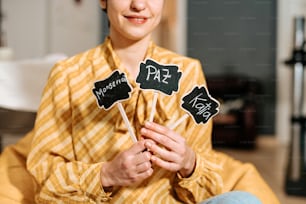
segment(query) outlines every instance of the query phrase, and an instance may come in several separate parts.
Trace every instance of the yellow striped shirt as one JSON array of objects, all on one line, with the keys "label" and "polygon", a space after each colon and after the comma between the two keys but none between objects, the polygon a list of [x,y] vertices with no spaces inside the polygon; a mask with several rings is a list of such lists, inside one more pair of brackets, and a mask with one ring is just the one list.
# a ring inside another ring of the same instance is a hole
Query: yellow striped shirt
[{"label": "yellow striped shirt", "polygon": [[[38,185],[36,197],[36,202],[41,203],[161,203],[165,204],[178,203],[195,203],[217,194],[224,192],[223,178],[221,174],[222,166],[220,158],[211,148],[211,139],[212,123],[197,125],[190,116],[174,130],[186,138],[187,142],[197,154],[196,168],[193,174],[188,178],[181,178],[178,174],[170,172],[160,168],[155,168],[152,176],[140,184],[128,187],[119,187],[110,192],[105,192],[101,186],[100,175],[100,170],[103,163],[112,159],[121,151],[128,148],[133,144],[123,120],[117,107],[115,106],[108,110],[100,109],[97,105],[95,97],[92,91],[95,82],[107,78],[116,68],[125,73],[133,89],[130,99],[121,102],[136,135],[140,135],[140,129],[149,116],[152,104],[153,92],[148,90],[141,90],[123,66],[113,50],[109,37],[102,45],[56,64],[50,74],[49,79],[44,91],[33,133],[34,137],[31,149],[27,162],[27,168],[34,177]],[[205,84],[203,73],[199,61],[179,55],[159,47],[152,42],[148,49],[146,57],[162,64],[176,64],[183,73],[180,82],[179,91],[171,96],[159,94],[154,119],[159,124],[170,125],[182,117],[186,112],[180,108],[181,98],[195,86]]]}]

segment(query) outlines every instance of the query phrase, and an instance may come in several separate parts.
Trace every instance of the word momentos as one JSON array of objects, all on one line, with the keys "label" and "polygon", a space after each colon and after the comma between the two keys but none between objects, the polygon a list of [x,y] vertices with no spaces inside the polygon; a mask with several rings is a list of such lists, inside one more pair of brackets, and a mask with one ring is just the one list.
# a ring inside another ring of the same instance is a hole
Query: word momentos
[{"label": "word momentos", "polygon": [[111,90],[115,88],[123,83],[127,83],[127,79],[124,77],[117,79],[116,80],[109,83],[103,87],[101,87],[96,90],[95,91],[96,95],[99,99],[100,101],[101,97],[104,97],[107,91]]}]

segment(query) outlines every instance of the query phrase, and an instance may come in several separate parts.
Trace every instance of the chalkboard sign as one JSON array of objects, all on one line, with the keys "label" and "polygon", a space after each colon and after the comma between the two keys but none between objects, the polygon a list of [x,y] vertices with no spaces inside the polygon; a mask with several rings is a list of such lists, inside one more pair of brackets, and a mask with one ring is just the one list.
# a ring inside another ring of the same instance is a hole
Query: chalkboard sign
[{"label": "chalkboard sign", "polygon": [[138,75],[136,79],[136,82],[140,84],[140,88],[145,89],[151,89],[160,91],[165,94],[170,95],[174,92],[178,91],[179,85],[179,81],[182,75],[182,73],[178,70],[178,66],[174,65],[163,65],[159,64],[151,59],[147,59],[145,63],[142,62],[140,65],[140,70]]},{"label": "chalkboard sign", "polygon": [[198,124],[202,122],[202,123],[206,123],[209,119],[218,113],[219,109],[219,102],[209,95],[208,91],[207,91],[206,87],[203,86],[199,87],[197,86],[193,88],[193,90],[182,98],[183,103],[182,104],[182,108],[183,108],[189,112],[193,117],[193,118]]},{"label": "chalkboard sign", "polygon": [[130,92],[132,91],[131,86],[130,86],[124,73],[120,73],[117,69],[106,79],[104,80],[98,81],[94,83],[94,87],[93,92],[96,97],[99,107],[106,109],[106,110],[110,108],[114,104],[117,102],[130,98]]}]

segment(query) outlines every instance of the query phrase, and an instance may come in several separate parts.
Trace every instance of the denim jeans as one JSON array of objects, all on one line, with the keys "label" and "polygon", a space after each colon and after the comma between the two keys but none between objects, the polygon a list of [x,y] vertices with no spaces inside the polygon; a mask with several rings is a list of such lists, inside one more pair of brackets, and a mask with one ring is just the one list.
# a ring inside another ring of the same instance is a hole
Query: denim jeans
[{"label": "denim jeans", "polygon": [[255,196],[247,192],[239,191],[231,191],[233,192],[229,192],[215,196],[206,200],[200,203],[203,204],[261,204],[261,201]]}]

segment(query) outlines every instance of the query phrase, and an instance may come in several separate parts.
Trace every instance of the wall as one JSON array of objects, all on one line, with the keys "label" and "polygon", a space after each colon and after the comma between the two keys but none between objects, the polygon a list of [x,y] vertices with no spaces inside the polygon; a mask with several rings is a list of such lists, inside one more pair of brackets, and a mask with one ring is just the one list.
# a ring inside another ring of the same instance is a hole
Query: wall
[{"label": "wall", "polygon": [[170,1],[165,1],[165,4],[161,21],[159,25],[153,34],[153,40],[159,45],[166,48],[183,55],[186,55],[186,36],[187,32],[186,28],[187,20],[186,16],[187,16],[187,0],[172,0]]},{"label": "wall", "polygon": [[[276,123],[276,134],[279,141],[284,144],[288,144],[291,135],[290,130],[291,125],[290,121],[291,113],[292,73],[292,69],[284,64],[284,61],[290,58],[293,47],[294,39],[294,30],[293,20],[295,16],[302,16],[306,17],[306,0],[278,0],[278,8],[277,41],[277,100]],[[304,100],[304,107],[306,107],[306,97]],[[304,83],[306,83],[306,78],[304,75]],[[306,114],[304,108],[304,115]]]},{"label": "wall", "polygon": [[82,0],[79,5],[75,4],[72,0],[49,0],[49,17],[49,24],[51,29],[49,29],[49,52],[62,52],[71,55],[85,50],[86,49],[96,46],[101,40],[101,11],[98,0]]},{"label": "wall", "polygon": [[271,135],[275,133],[275,92],[276,82],[275,78],[276,44],[276,0],[254,1],[203,0],[188,0],[188,55],[200,59],[202,63],[204,71],[207,77],[214,75],[243,75],[259,82],[261,86],[261,92],[256,96],[258,107],[258,121],[257,130],[259,134],[267,134]]},{"label": "wall", "polygon": [[14,51],[14,55],[16,59],[23,58],[28,58],[32,57],[41,56],[47,53],[47,47],[46,43],[47,39],[46,30],[45,28],[47,19],[47,1],[37,0],[28,0],[24,1],[14,0],[2,0],[2,8],[4,16],[3,23],[4,38],[6,38],[7,46],[11,47]]},{"label": "wall", "polygon": [[4,14],[3,27],[7,41],[7,45],[14,50],[15,59],[19,59],[41,57],[50,53],[63,53],[69,56],[77,53],[94,46],[100,42],[101,20],[101,12],[97,0],[83,1],[79,5],[71,0],[28,0],[24,1],[16,0],[2,0],[2,9]]}]

